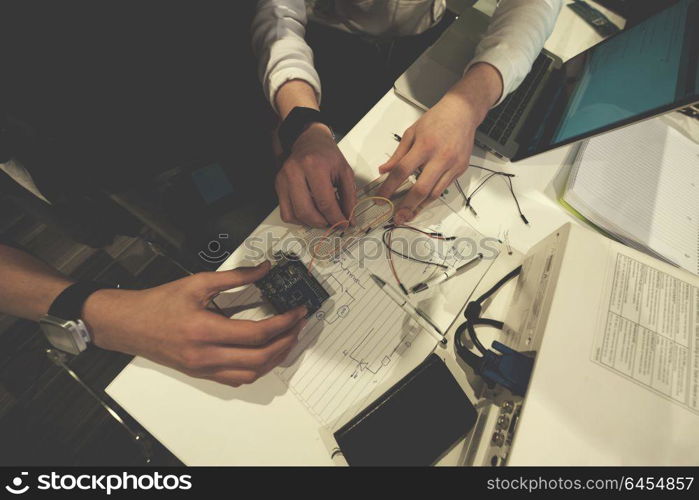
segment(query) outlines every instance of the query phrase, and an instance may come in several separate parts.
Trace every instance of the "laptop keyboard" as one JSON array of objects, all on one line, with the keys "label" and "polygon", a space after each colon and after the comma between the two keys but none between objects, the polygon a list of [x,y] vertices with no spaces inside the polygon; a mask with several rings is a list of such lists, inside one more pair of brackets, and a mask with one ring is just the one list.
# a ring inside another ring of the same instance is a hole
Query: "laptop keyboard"
[{"label": "laptop keyboard", "polygon": [[504,145],[507,141],[532,96],[553,61],[543,53],[540,53],[533,65],[531,70],[517,89],[508,95],[502,103],[488,113],[483,123],[479,126],[478,130]]}]

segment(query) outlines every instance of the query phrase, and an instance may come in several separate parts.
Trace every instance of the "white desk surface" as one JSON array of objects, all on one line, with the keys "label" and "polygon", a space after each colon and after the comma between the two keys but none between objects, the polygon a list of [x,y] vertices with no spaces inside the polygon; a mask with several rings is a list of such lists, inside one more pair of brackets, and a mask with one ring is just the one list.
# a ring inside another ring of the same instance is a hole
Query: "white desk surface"
[{"label": "white desk surface", "polygon": [[[212,382],[192,378],[141,358],[135,358],[105,391],[158,440],[187,465],[332,465],[328,453],[318,434],[318,424],[275,374],[267,375],[252,385],[235,389]],[[572,148],[565,147],[509,165],[476,149],[473,162],[516,173],[515,188],[524,212],[532,223],[526,227],[517,215],[511,196],[504,186],[490,186],[477,195],[478,220],[463,208],[463,217],[486,236],[498,236],[508,229],[511,245],[523,252],[564,223],[576,220],[557,203],[557,191],[564,179]],[[421,115],[421,111],[389,91],[339,144],[361,183],[378,177],[377,168],[395,148],[393,133],[401,133]],[[568,8],[564,7],[546,48],[565,60],[599,41],[600,37]],[[283,224],[276,209],[256,231],[283,231]],[[225,269],[235,267],[241,256],[237,251],[220,268]],[[445,458],[447,463],[455,463],[461,451],[457,448]],[[462,179],[466,187],[475,173],[466,172]],[[623,27],[619,17],[606,12],[612,21]],[[487,12],[489,1],[484,0],[476,6]],[[447,356],[453,356],[450,343]],[[459,382],[467,389],[465,378]]]}]

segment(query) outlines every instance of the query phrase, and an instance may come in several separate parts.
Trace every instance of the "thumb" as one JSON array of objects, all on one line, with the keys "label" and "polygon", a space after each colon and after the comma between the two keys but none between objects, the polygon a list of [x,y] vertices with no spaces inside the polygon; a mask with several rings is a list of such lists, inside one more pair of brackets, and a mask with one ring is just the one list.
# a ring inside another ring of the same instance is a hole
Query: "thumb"
[{"label": "thumb", "polygon": [[254,282],[266,275],[271,266],[269,261],[265,261],[253,267],[241,267],[231,270],[215,272],[207,272],[197,274],[197,288],[203,295],[208,296],[247,284]]}]

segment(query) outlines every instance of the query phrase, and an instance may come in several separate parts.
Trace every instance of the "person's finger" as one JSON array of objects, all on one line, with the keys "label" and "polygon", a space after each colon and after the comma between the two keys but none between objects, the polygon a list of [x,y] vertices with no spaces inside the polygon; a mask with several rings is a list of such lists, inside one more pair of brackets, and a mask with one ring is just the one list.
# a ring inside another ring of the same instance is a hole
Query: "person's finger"
[{"label": "person's finger", "polygon": [[413,143],[415,135],[412,127],[406,130],[398,145],[387,162],[379,166],[379,173],[383,174],[393,169],[397,164],[409,151]]},{"label": "person's finger", "polygon": [[444,191],[460,174],[445,173],[439,181],[435,186],[433,196],[429,197],[424,201],[420,204],[414,212],[414,217],[417,217],[432,201],[434,199],[438,198]]},{"label": "person's finger", "polygon": [[236,388],[242,385],[252,384],[260,378],[268,373],[274,368],[283,362],[286,357],[289,353],[291,349],[289,349],[280,356],[271,361],[261,368],[255,370],[251,369],[243,370],[244,369],[220,370],[202,377],[216,382]]},{"label": "person's finger", "polygon": [[195,293],[202,298],[207,299],[218,292],[238,287],[256,281],[264,276],[269,271],[270,267],[269,261],[265,261],[253,267],[240,267],[232,270],[212,272],[206,272],[198,273],[187,279],[191,280]]},{"label": "person's finger", "polygon": [[231,270],[211,272],[204,272],[194,275],[198,280],[197,285],[201,286],[204,291],[208,293],[215,293],[234,288],[257,281],[268,273],[272,265],[266,260],[254,266],[243,266]]},{"label": "person's finger", "polygon": [[440,158],[433,158],[427,163],[414,186],[412,186],[397,208],[394,218],[395,224],[402,224],[413,219],[421,203],[433,201],[431,195],[435,185],[443,174],[446,163],[444,159]]},{"label": "person's finger", "polygon": [[342,212],[336,193],[335,189],[329,176],[319,173],[308,176],[308,182],[315,206],[329,224],[333,225],[346,219]]},{"label": "person's finger", "polygon": [[413,148],[407,155],[405,155],[393,169],[377,191],[377,196],[389,198],[393,195],[396,190],[417,168],[423,164],[424,160],[423,153]]},{"label": "person's finger", "polygon": [[283,362],[284,362],[298,344],[298,333],[295,337],[295,342],[290,345],[286,350],[282,350],[273,358],[264,365],[257,369],[258,374],[264,375]]},{"label": "person's finger", "polygon": [[246,384],[251,384],[259,378],[255,372],[250,370],[227,370],[218,372],[201,377],[218,383],[236,388]]},{"label": "person's finger", "polygon": [[289,195],[287,183],[285,179],[278,179],[276,183],[276,189],[278,197],[280,210],[280,215],[283,221],[287,223],[298,223],[294,213],[292,204]]},{"label": "person's finger", "polygon": [[339,184],[340,182],[339,188],[340,198],[342,209],[345,219],[349,220],[350,215],[357,202],[356,183],[355,185],[354,173],[351,168],[348,166],[340,171]]},{"label": "person's finger", "polygon": [[205,378],[234,387],[255,382],[259,378],[265,375],[285,360],[298,343],[298,335],[292,337],[296,340],[285,348],[280,350],[279,353],[262,365],[254,369],[232,369],[222,368],[208,374]]},{"label": "person's finger", "polygon": [[212,313],[208,316],[206,324],[202,326],[203,338],[206,342],[230,345],[247,346],[261,346],[267,344],[279,335],[289,330],[305,318],[307,311],[306,306],[300,306],[284,313],[276,315],[266,319],[257,321],[251,320],[233,320]]},{"label": "person's finger", "polygon": [[296,345],[302,325],[300,321],[290,329],[275,338],[266,345],[258,347],[235,346],[235,347],[210,344],[200,348],[196,351],[199,358],[195,361],[201,363],[200,370],[210,371],[222,369],[250,369],[257,370],[263,367],[271,361],[277,359],[282,353],[286,353]]},{"label": "person's finger", "polygon": [[440,197],[444,192],[466,169],[465,167],[459,167],[461,168],[452,169],[444,173],[437,183],[434,186],[432,194],[431,199],[436,199]]},{"label": "person's finger", "polygon": [[300,171],[291,175],[290,179],[289,192],[291,202],[295,216],[300,222],[315,227],[323,227],[327,226],[328,222],[318,210],[315,205],[305,177]]}]

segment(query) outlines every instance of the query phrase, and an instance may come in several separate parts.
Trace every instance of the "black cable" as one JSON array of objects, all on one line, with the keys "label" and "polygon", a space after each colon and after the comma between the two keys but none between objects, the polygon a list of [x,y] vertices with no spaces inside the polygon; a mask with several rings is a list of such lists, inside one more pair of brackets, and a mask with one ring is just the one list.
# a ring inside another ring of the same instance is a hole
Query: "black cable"
[{"label": "black cable", "polygon": [[468,196],[464,193],[457,179],[457,188],[464,198],[466,207],[470,209],[476,217],[477,213],[471,202],[472,198],[481,190],[488,181],[497,175],[502,176],[505,180],[508,188],[516,205],[517,210],[520,217],[525,224],[529,225],[529,221],[523,213],[518,199],[515,193],[512,181],[514,174],[510,174],[489,169],[490,168],[474,165],[470,165],[490,172],[492,172],[484,178]]},{"label": "black cable", "polygon": [[468,197],[469,201],[477,192],[481,190],[484,185],[492,178],[499,174],[495,173],[492,173],[488,175],[477,185],[477,186],[472,192],[470,196]]},{"label": "black cable", "polygon": [[469,164],[469,167],[472,167],[477,168],[483,170],[489,171],[489,172],[504,176],[505,177],[515,177],[515,174],[499,171],[494,170],[487,167],[482,166],[473,164]]},{"label": "black cable", "polygon": [[519,214],[524,223],[528,225],[530,223],[529,222],[522,212],[519,202],[515,194],[511,178],[507,176],[506,180],[507,179],[510,191],[517,207]]},{"label": "black cable", "polygon": [[427,232],[419,230],[419,229],[406,226],[394,226],[386,229],[383,234],[382,237],[383,242],[387,249],[394,254],[406,259],[428,265],[432,265],[446,269],[448,269],[448,266],[438,263],[424,260],[416,258],[398,251],[392,248],[388,243],[386,238],[387,238],[388,233],[396,229],[403,229],[412,230],[430,236],[431,234]]},{"label": "black cable", "polygon": [[457,353],[462,360],[477,371],[483,358],[472,352],[463,342],[463,330],[467,328],[467,322],[465,322],[457,328],[454,339]]},{"label": "black cable", "polygon": [[468,206],[468,200],[466,195],[462,187],[458,178],[456,179],[455,180],[455,184],[457,188],[457,189],[464,200],[464,204]]},{"label": "black cable", "polygon": [[473,325],[470,321],[466,321],[464,324],[467,331],[472,342],[477,349],[484,355],[486,354],[487,350],[480,340],[478,338]]},{"label": "black cable", "polygon": [[467,331],[472,342],[477,349],[484,355],[488,351],[479,339],[475,330],[475,325],[485,325],[500,329],[504,328],[504,323],[501,321],[480,317],[483,302],[488,299],[506,283],[513,278],[520,274],[522,267],[521,265],[511,271],[488,290],[480,296],[477,300],[469,302],[464,311],[464,316],[466,319],[457,329],[455,333],[455,343],[458,353],[466,363],[475,369],[483,358],[478,356],[470,351],[468,347],[463,343],[463,332]]},{"label": "black cable", "polygon": [[[486,292],[479,297],[475,302],[476,302],[480,305],[491,296],[508,281],[520,274],[523,266],[520,265],[505,276]],[[465,310],[464,315],[468,312]]]},{"label": "black cable", "polygon": [[466,199],[466,205],[472,212],[477,217],[477,213],[471,202],[471,200],[475,195],[485,184],[489,180],[497,174],[495,173],[491,173],[483,180],[478,185]]}]

